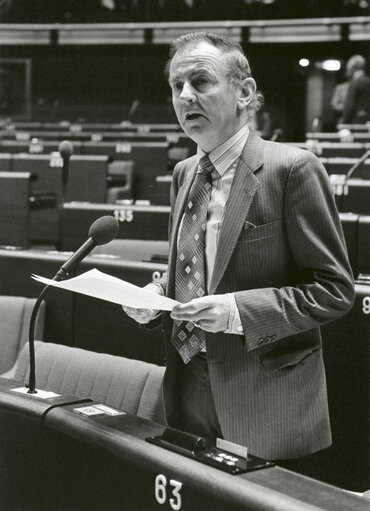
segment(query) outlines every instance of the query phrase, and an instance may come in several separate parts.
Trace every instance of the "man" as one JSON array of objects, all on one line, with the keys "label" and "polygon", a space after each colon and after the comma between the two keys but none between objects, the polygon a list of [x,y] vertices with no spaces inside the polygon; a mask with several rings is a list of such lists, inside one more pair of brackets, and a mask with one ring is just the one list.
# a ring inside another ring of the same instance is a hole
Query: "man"
[{"label": "man", "polygon": [[[175,166],[171,193],[170,250],[168,270],[158,285],[151,283],[147,288],[156,293],[165,293],[183,303],[162,316],[167,354],[167,367],[164,380],[164,399],[168,425],[208,437],[220,437],[247,446],[252,454],[274,460],[303,457],[329,446],[331,441],[319,326],[347,312],[354,300],[354,286],[339,219],[325,170],[315,155],[296,148],[263,140],[248,129],[248,122],[260,104],[261,96],[251,75],[248,62],[239,45],[231,40],[212,34],[199,32],[182,36],[172,44],[168,69],[174,109],[184,132],[198,144],[198,154]],[[125,309],[137,322],[146,323],[156,317],[157,311]],[[205,218],[198,206],[209,192]],[[212,178],[199,189],[196,184],[208,173]],[[191,230],[199,218],[200,229],[195,233]]]},{"label": "man", "polygon": [[349,59],[346,67],[348,76],[351,76],[344,106],[343,119],[343,123],[364,123],[370,119],[370,77],[367,76],[365,72],[366,66],[366,60],[360,55],[355,55]]},{"label": "man", "polygon": [[331,100],[331,106],[336,115],[336,119],[338,122],[342,122],[342,117],[345,103],[348,92],[349,84],[349,80],[344,82],[340,83],[335,86]]}]

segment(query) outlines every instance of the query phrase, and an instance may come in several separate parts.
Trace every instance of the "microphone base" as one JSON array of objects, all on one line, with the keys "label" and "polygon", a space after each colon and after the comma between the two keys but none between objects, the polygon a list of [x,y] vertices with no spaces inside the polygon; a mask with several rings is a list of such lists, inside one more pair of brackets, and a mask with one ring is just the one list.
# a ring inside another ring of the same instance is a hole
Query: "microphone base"
[{"label": "microphone base", "polygon": [[56,397],[58,397],[62,394],[58,394],[51,391],[40,390],[40,389],[31,390],[30,391],[28,387],[22,387],[18,388],[13,388],[9,389],[10,391],[15,392],[32,397],[36,397],[42,399],[48,399]]}]

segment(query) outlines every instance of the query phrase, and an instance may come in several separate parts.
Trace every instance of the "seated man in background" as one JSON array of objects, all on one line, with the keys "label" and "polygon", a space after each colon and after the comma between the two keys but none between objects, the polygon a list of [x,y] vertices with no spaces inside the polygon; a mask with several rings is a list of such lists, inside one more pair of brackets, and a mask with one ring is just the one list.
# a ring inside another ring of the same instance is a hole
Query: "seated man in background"
[{"label": "seated man in background", "polygon": [[336,115],[336,120],[338,123],[342,122],[342,117],[349,86],[349,80],[344,82],[340,83],[335,86],[331,100],[331,106],[333,110]]},{"label": "seated man in background", "polygon": [[[167,364],[163,389],[167,421],[170,426],[211,438],[221,437],[248,447],[250,453],[270,460],[307,459],[331,443],[325,376],[319,326],[346,313],[354,301],[354,285],[340,222],[326,171],[314,154],[293,147],[263,140],[247,127],[261,103],[262,97],[251,74],[249,63],[238,43],[211,33],[198,32],[181,36],[172,44],[167,68],[174,108],[180,124],[188,136],[198,144],[198,153],[175,167],[171,192],[170,251],[168,271],[158,283],[151,283],[146,287],[155,293],[162,293],[181,302],[172,312],[161,314],[166,346]],[[139,323],[157,322],[158,311],[124,308]]]},{"label": "seated man in background", "polygon": [[351,77],[344,106],[343,117],[343,123],[364,123],[370,120],[370,77],[366,75],[366,60],[360,55],[355,55],[348,60],[347,67],[347,74]]}]

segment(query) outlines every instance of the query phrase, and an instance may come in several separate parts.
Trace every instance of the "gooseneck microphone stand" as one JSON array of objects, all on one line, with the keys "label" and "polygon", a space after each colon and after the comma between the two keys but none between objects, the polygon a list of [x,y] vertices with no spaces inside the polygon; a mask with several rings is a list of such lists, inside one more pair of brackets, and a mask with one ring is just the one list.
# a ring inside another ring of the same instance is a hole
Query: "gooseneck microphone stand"
[{"label": "gooseneck microphone stand", "polygon": [[67,140],[63,140],[59,145],[58,150],[63,162],[62,169],[62,173],[61,177],[62,185],[61,194],[58,206],[59,207],[58,216],[58,233],[57,250],[59,251],[63,250],[62,241],[62,219],[64,203],[66,199],[68,182],[69,176],[69,162],[71,157],[73,153],[73,146],[71,142]]},{"label": "gooseneck microphone stand", "polygon": [[[28,394],[37,394],[36,385],[35,351],[34,347],[35,327],[37,314],[43,299],[45,295],[51,286],[50,285],[46,285],[41,292],[37,299],[32,312],[30,320],[29,329],[29,373]],[[70,268],[72,265],[68,260],[58,271],[52,280],[57,281],[61,281],[68,275],[68,271],[64,270],[67,264]],[[79,261],[73,260],[73,265],[78,263]],[[87,245],[88,241],[84,244]],[[91,246],[93,244],[90,242]]]},{"label": "gooseneck microphone stand", "polygon": [[[51,286],[50,285],[46,285],[41,292],[35,303],[31,316],[30,320],[29,329],[29,373],[28,394],[37,394],[36,385],[35,351],[34,347],[35,327],[37,314],[40,306],[45,295]],[[59,281],[63,280],[68,273],[62,266],[52,280]]]},{"label": "gooseneck microphone stand", "polygon": [[[35,356],[34,340],[35,334],[35,326],[37,314],[40,306],[44,297],[48,290],[52,286],[46,285],[43,289],[36,301],[31,315],[29,327],[29,373],[28,394],[37,394],[36,385],[36,379]],[[58,281],[63,280],[58,274],[52,279]]]},{"label": "gooseneck microphone stand", "polygon": [[345,177],[345,181],[347,182],[352,176],[355,171],[370,157],[370,150],[367,150],[355,164],[350,168]]},{"label": "gooseneck microphone stand", "polygon": [[[61,266],[52,280],[56,281],[60,281],[67,277],[70,273],[91,251],[95,246],[107,244],[116,237],[119,227],[118,221],[112,216],[108,215],[99,218],[93,222],[89,230],[89,237],[77,251]],[[28,394],[37,394],[36,385],[35,354],[34,346],[35,326],[37,314],[43,298],[51,286],[47,284],[41,292],[33,308],[30,320],[29,329],[29,375]]]}]

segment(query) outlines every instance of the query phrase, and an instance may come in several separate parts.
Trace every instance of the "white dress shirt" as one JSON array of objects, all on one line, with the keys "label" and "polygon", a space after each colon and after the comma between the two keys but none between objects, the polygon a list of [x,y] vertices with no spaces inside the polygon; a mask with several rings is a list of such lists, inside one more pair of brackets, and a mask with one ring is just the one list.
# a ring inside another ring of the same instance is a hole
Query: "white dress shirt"
[{"label": "white dress shirt", "polygon": [[[243,149],[249,135],[249,129],[246,124],[235,134],[207,155],[215,168],[212,174],[212,185],[211,196],[208,208],[205,248],[206,255],[207,277],[207,286],[209,287],[212,277],[220,232],[224,218],[226,204],[229,197],[231,187],[239,160]],[[230,313],[228,327],[225,331],[226,333],[243,334],[243,329],[240,318],[234,295],[233,293],[228,293],[224,296],[228,299],[230,306]],[[199,147],[197,152],[199,159],[206,154]]]}]

